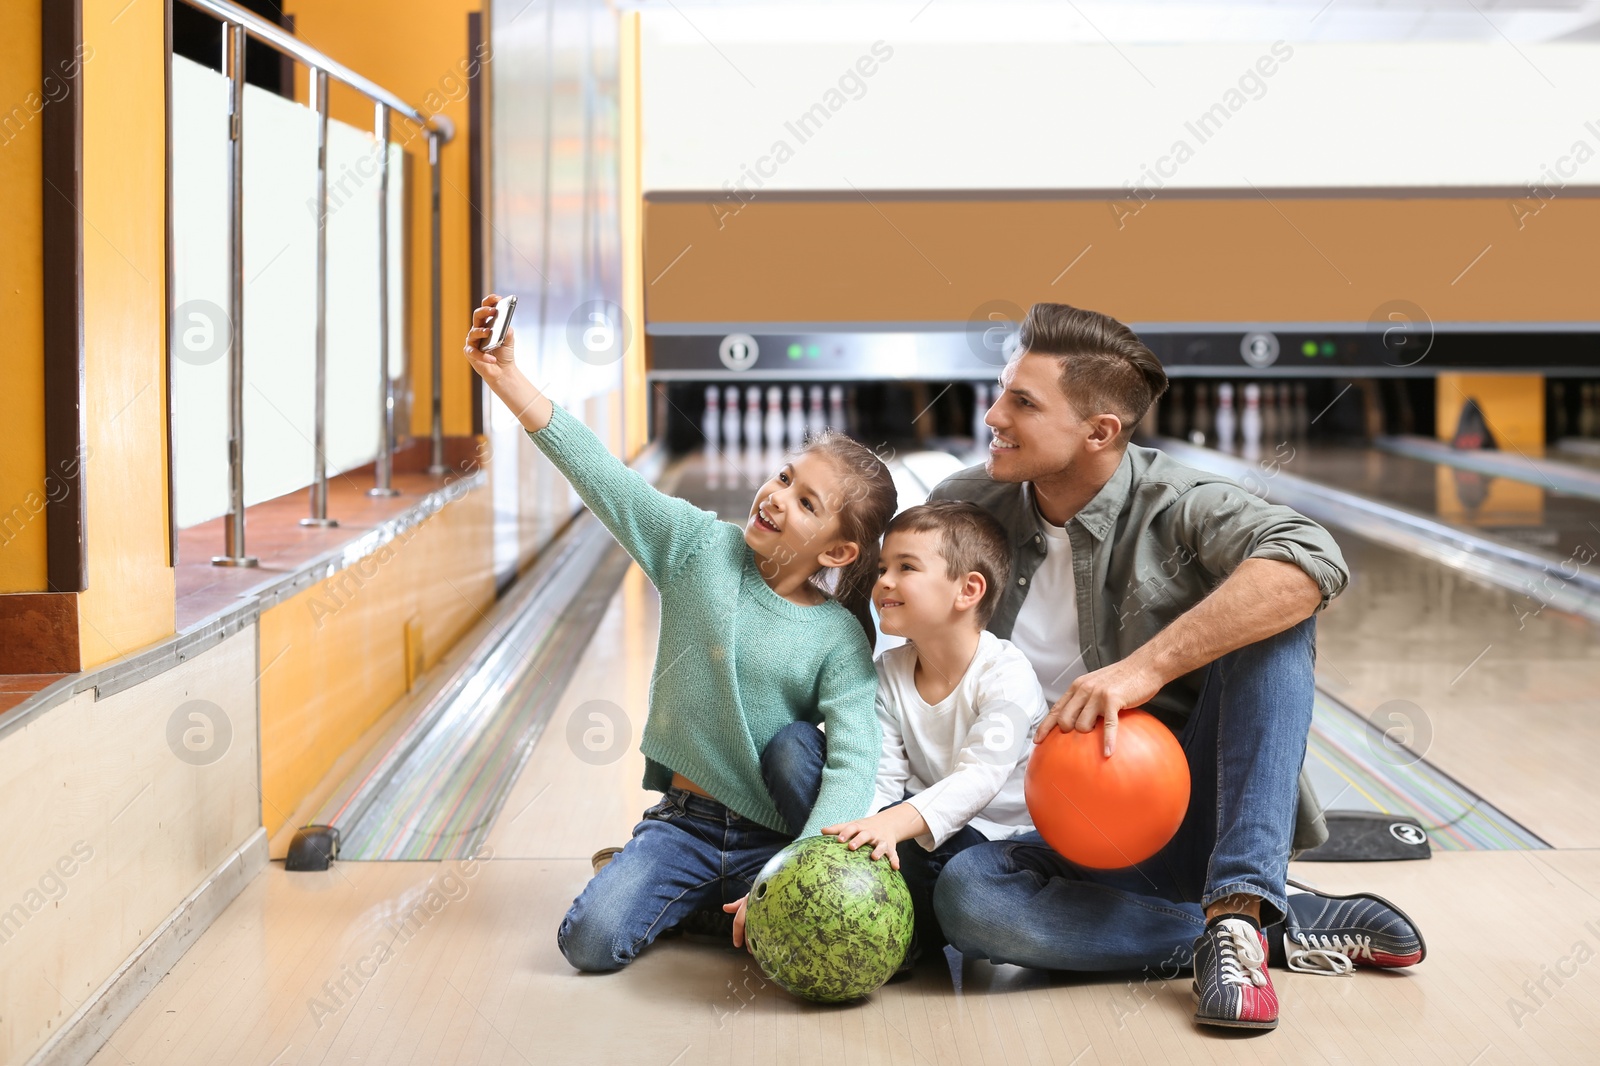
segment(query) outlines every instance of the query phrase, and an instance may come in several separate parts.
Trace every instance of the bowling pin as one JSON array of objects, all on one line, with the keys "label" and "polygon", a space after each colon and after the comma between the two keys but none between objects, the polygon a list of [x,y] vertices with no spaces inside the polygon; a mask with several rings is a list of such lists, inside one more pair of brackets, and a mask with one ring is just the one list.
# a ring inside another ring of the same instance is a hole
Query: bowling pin
[{"label": "bowling pin", "polygon": [[828,426],[842,433],[848,432],[844,402],[844,387],[836,384],[828,386]]},{"label": "bowling pin", "polygon": [[1303,382],[1295,382],[1293,388],[1293,436],[1298,441],[1304,441],[1308,435],[1310,417],[1307,400],[1307,385]]},{"label": "bowling pin", "polygon": [[1277,392],[1277,426],[1279,439],[1286,440],[1293,436],[1293,416],[1290,401],[1290,385],[1286,382],[1281,382],[1276,386]]},{"label": "bowling pin", "polygon": [[781,454],[785,438],[785,420],[783,406],[783,392],[780,386],[773,385],[766,389],[765,439],[768,451]]},{"label": "bowling pin", "polygon": [[1209,389],[1205,383],[1196,383],[1193,417],[1189,437],[1190,441],[1203,447],[1211,435],[1212,429]]},{"label": "bowling pin", "polygon": [[1233,450],[1237,421],[1234,406],[1234,392],[1232,384],[1224,382],[1217,387],[1216,437],[1217,447],[1222,450],[1229,451]]},{"label": "bowling pin", "polygon": [[975,450],[985,450],[989,443],[991,431],[984,420],[991,403],[989,396],[989,386],[980,383],[974,386],[974,410],[972,432]]},{"label": "bowling pin", "polygon": [[740,390],[734,386],[728,386],[723,392],[724,400],[721,417],[724,443],[728,452],[738,449],[740,434]]},{"label": "bowling pin", "polygon": [[1285,432],[1280,428],[1275,401],[1275,389],[1273,383],[1266,383],[1261,386],[1262,394],[1261,415],[1261,432],[1263,441],[1274,442],[1281,441]]},{"label": "bowling pin", "polygon": [[786,430],[787,444],[790,449],[798,449],[804,444],[805,428],[804,395],[801,386],[792,385],[788,388],[787,397]]},{"label": "bowling pin", "polygon": [[745,389],[745,410],[743,432],[744,445],[747,456],[754,456],[758,457],[762,446],[763,424],[761,405],[761,389],[753,384]]},{"label": "bowling pin", "polygon": [[826,430],[826,421],[824,413],[824,391],[821,385],[813,385],[809,387],[808,397],[809,403],[807,425],[807,435],[813,437],[819,436]]},{"label": "bowling pin", "polygon": [[1249,383],[1244,388],[1245,407],[1240,420],[1240,426],[1245,456],[1258,455],[1262,439],[1263,425],[1260,398],[1260,386],[1254,383]]},{"label": "bowling pin", "polygon": [[1187,439],[1188,427],[1186,415],[1185,389],[1183,383],[1174,381],[1171,388],[1171,413],[1168,434],[1172,437],[1182,440]]},{"label": "bowling pin", "polygon": [[704,411],[702,421],[702,431],[705,444],[708,450],[714,450],[720,442],[721,430],[720,412],[721,402],[721,391],[716,385],[710,385],[705,388]]}]

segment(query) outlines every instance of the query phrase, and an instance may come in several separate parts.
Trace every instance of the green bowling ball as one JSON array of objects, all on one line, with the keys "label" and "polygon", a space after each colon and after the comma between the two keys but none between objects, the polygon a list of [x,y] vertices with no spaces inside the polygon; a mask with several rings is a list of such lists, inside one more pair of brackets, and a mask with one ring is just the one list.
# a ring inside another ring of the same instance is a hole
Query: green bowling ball
[{"label": "green bowling ball", "polygon": [[913,935],[913,903],[903,877],[885,859],[872,861],[869,845],[853,851],[832,836],[810,836],[786,846],[766,863],[752,886],[747,905],[746,935],[750,950],[765,974],[792,994],[816,1002],[842,1002],[866,996],[886,982],[902,964]]}]

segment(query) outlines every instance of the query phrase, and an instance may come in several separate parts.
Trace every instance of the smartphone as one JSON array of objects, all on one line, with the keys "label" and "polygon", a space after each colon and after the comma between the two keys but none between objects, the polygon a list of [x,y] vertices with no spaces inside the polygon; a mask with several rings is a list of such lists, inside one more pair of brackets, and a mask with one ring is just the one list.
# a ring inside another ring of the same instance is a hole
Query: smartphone
[{"label": "smartphone", "polygon": [[510,325],[517,302],[517,296],[509,295],[500,300],[495,307],[497,312],[491,328],[491,334],[483,345],[482,350],[486,352],[491,351],[499,347],[503,342],[506,332]]}]

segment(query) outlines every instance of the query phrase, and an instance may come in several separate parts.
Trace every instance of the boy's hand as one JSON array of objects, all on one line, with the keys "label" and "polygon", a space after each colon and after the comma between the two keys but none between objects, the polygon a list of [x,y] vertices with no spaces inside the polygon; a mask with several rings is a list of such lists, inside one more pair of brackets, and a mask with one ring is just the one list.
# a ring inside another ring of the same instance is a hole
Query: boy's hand
[{"label": "boy's hand", "polygon": [[472,325],[468,332],[463,352],[475,371],[492,385],[515,363],[514,340],[514,327],[508,327],[500,346],[489,352],[482,351],[482,347],[491,335],[493,322],[499,313],[498,306],[502,298],[492,294],[485,297],[482,304],[473,312]]},{"label": "boy's hand", "polygon": [[725,912],[734,914],[732,941],[735,947],[745,947],[745,930],[748,895],[732,903],[724,904],[722,908]]},{"label": "boy's hand", "polygon": [[900,870],[897,843],[928,832],[928,826],[916,808],[908,803],[899,803],[867,818],[821,829],[823,834],[835,835],[853,851],[868,843],[873,846],[870,858],[877,860],[887,856],[893,869]]}]

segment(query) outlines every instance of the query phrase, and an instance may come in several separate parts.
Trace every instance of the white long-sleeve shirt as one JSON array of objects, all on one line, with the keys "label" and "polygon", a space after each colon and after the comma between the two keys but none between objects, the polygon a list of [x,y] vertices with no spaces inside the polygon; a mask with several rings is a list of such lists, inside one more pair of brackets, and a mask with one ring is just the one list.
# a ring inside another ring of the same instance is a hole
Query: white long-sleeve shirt
[{"label": "white long-sleeve shirt", "polygon": [[877,709],[885,744],[878,766],[874,810],[901,800],[906,793],[930,829],[915,841],[930,852],[968,823],[990,840],[1002,839],[1033,829],[1024,798],[1023,783],[1033,732],[1048,710],[1038,679],[1028,660],[1013,644],[984,630],[973,660],[958,684],[944,700],[930,706],[915,688],[916,648],[910,643],[884,651],[877,659],[878,685]]}]

